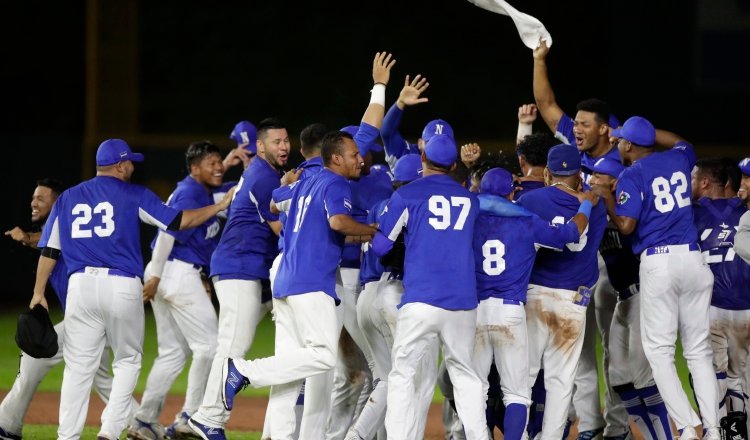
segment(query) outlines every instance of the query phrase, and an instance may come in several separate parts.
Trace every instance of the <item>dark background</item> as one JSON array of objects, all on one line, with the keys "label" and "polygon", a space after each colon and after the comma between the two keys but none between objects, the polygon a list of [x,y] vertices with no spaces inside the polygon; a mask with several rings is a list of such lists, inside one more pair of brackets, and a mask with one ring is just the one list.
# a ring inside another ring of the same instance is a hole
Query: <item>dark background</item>
[{"label": "dark background", "polygon": [[[4,116],[0,120],[0,137],[6,161],[1,181],[5,188],[3,230],[30,226],[29,201],[38,177],[53,176],[74,184],[94,174],[92,162],[96,144],[109,137],[122,137],[147,156],[147,162],[138,166],[134,179],[166,197],[185,172],[183,153],[189,141],[209,138],[228,151],[233,145],[227,136],[236,122],[245,119],[256,122],[269,115],[286,120],[295,149],[300,128],[316,120],[335,128],[358,122],[368,102],[373,54],[383,50],[393,52],[398,61],[387,92],[387,107],[395,100],[405,75],[420,73],[428,76],[430,102],[407,111],[401,131],[413,143],[427,120],[441,116],[453,125],[459,143],[478,140],[486,150],[512,149],[518,105],[532,102],[532,52],[523,45],[510,18],[485,11],[464,0],[344,1],[151,2],[139,1],[103,2],[90,1],[10,4],[2,7],[2,81]],[[542,20],[555,41],[548,59],[551,80],[559,104],[572,115],[578,100],[595,96],[609,101],[622,121],[635,113],[649,118],[656,126],[677,132],[694,143],[702,155],[747,156],[747,102],[750,95],[750,0],[659,1],[584,1],[512,0],[517,8]],[[2,305],[23,304],[30,298],[37,253],[2,237]],[[90,31],[91,16],[97,18],[97,32]],[[152,229],[144,229],[144,241],[154,235]],[[540,119],[534,129],[546,129]]]}]

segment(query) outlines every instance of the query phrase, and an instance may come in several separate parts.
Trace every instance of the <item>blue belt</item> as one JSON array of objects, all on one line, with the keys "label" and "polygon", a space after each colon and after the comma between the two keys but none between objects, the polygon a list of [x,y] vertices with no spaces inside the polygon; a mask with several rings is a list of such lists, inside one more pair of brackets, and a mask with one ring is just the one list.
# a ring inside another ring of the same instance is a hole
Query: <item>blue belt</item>
[{"label": "blue belt", "polygon": [[195,269],[199,271],[202,271],[202,266],[182,260],[173,257],[169,257],[168,260],[169,261],[176,261],[190,265]]},{"label": "blue belt", "polygon": [[686,245],[670,245],[658,246],[650,247],[645,250],[647,256],[662,254],[675,253],[681,253],[693,251],[700,251],[700,246],[696,243],[691,243]]},{"label": "blue belt", "polygon": [[521,301],[508,299],[501,299],[503,303],[503,304],[512,305],[523,305],[525,304]]},{"label": "blue belt", "polygon": [[131,278],[140,278],[139,276],[117,269],[109,268],[87,267],[78,270],[72,273],[87,273],[87,268],[90,268],[91,275],[99,275],[95,271],[98,269],[106,269],[108,275],[124,277]]}]

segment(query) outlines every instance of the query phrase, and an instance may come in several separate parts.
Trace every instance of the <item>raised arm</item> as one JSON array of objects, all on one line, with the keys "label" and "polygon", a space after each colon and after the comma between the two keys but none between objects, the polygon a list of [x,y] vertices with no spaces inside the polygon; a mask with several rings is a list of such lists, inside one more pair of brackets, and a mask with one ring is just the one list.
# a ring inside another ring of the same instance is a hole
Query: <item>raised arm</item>
[{"label": "raised arm", "polygon": [[548,71],[546,63],[546,57],[549,51],[545,41],[541,41],[539,46],[533,52],[534,67],[533,70],[533,92],[537,108],[546,124],[553,133],[556,132],[558,123],[564,112],[558,105],[548,77]]},{"label": "raised arm", "polygon": [[181,220],[178,229],[182,230],[198,226],[215,216],[220,212],[228,208],[235,193],[237,187],[235,185],[226,193],[221,201],[215,204],[196,209],[183,210],[181,213]]},{"label": "raised arm", "polygon": [[373,61],[372,77],[374,82],[370,103],[367,108],[360,122],[365,123],[380,129],[381,128],[385,111],[384,107],[385,101],[385,90],[390,78],[390,71],[396,62],[390,53],[382,52],[377,52]]}]

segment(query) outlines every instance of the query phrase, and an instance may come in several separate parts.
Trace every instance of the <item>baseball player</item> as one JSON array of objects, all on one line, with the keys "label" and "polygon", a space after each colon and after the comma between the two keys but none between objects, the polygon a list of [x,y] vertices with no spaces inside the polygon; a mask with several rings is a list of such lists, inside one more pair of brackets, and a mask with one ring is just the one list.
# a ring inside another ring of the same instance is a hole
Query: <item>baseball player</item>
[{"label": "baseball player", "polygon": [[[744,260],[750,264],[750,214],[745,214],[741,218],[736,236],[734,242],[734,248],[737,254]],[[750,207],[750,157],[741,160],[739,164],[741,172],[740,188],[737,195],[746,206]],[[750,368],[747,373],[750,375]],[[750,424],[750,419],[748,423]]]},{"label": "baseball player", "polygon": [[[357,303],[357,320],[366,342],[368,365],[372,372],[374,386],[363,409],[347,432],[346,440],[371,439],[377,437],[381,438],[385,414],[388,382],[387,377],[391,368],[391,350],[393,343],[393,336],[380,306],[378,290],[385,268],[368,242],[362,246],[362,261],[360,273],[361,290]],[[397,160],[394,167],[393,190],[419,178],[422,165],[420,154],[406,154]],[[367,224],[376,224],[380,222],[380,217],[387,202],[387,198],[375,204],[368,212]]]},{"label": "baseball player", "polygon": [[96,156],[97,176],[67,190],[60,195],[50,215],[39,244],[42,249],[30,308],[40,303],[47,308],[44,289],[59,255],[64,254],[68,269],[69,278],[65,317],[65,366],[61,393],[59,439],[77,439],[83,429],[91,384],[106,342],[110,342],[114,356],[112,365],[114,374],[110,399],[102,415],[102,426],[97,439],[117,439],[125,427],[131,410],[132,394],[140,370],[144,325],[141,275],[143,266],[140,245],[139,220],[163,229],[179,230],[198,226],[227,207],[234,192],[230,191],[221,203],[197,209],[179,211],[164,205],[154,193],[142,186],[128,183],[134,170],[133,162],[143,161],[143,155],[133,152],[122,139],[109,139],[99,145]]},{"label": "baseball player", "polygon": [[[54,327],[58,337],[58,353],[51,358],[34,358],[22,352],[19,364],[19,371],[11,389],[0,404],[0,439],[9,440],[20,440],[23,427],[23,420],[36,390],[39,384],[49,371],[63,360],[64,332],[64,320]],[[36,228],[44,225],[57,198],[64,189],[63,184],[55,179],[47,178],[38,180],[31,200],[31,219]],[[111,390],[112,378],[109,373],[110,358],[108,349],[103,351],[100,365],[93,379],[93,386],[106,405]],[[60,303],[64,311],[67,293],[67,270],[64,260],[60,257],[50,278],[50,284],[57,295]],[[17,226],[4,233],[25,246],[36,247],[41,237],[41,231],[25,231]]]},{"label": "baseball player", "polygon": [[[640,327],[639,260],[632,252],[631,237],[621,233],[613,223],[609,223],[600,246],[601,262],[606,265],[605,270],[600,272],[608,275],[599,279],[596,287],[615,292],[617,301],[609,335],[609,349],[610,357],[608,365],[609,382],[622,401],[631,419],[639,428],[644,437],[661,440],[672,439],[671,421],[654,381],[650,366],[643,350]],[[614,193],[617,178],[624,169],[621,162],[605,157],[597,160],[590,169],[590,185],[597,191],[606,191]]]},{"label": "baseball player", "polygon": [[277,238],[282,226],[277,215],[270,211],[271,192],[280,186],[280,170],[286,164],[290,151],[289,136],[283,123],[273,118],[266,118],[258,124],[257,146],[260,159],[253,161],[243,173],[238,186],[238,190],[230,206],[229,218],[210,262],[210,273],[219,302],[218,335],[216,352],[213,358],[202,404],[196,413],[191,416],[189,424],[198,436],[207,436],[206,432],[217,431],[222,432],[230,414],[221,403],[221,365],[227,357],[243,356],[251,346],[257,325],[268,310],[262,301],[263,282],[268,282],[270,266],[277,253]]},{"label": "baseball player", "polygon": [[[457,409],[469,439],[487,439],[481,382],[472,365],[473,336],[475,332],[477,302],[471,242],[478,209],[477,198],[448,175],[457,160],[457,147],[451,136],[435,135],[426,143],[422,157],[423,177],[397,190],[386,205],[377,234],[373,240],[373,251],[382,257],[390,250],[401,231],[405,230],[404,294],[401,301],[392,355],[393,366],[388,378],[389,386],[385,424],[389,438],[406,439],[422,438],[423,423],[417,418],[429,404],[429,400],[422,400],[418,392],[421,388],[416,371],[422,357],[436,356],[439,340],[443,343],[445,361],[453,382]],[[437,365],[433,363],[425,375],[434,382]],[[444,249],[450,249],[453,258],[445,258]]]},{"label": "baseball player", "polygon": [[[545,249],[539,250],[531,277],[527,295],[528,301],[526,309],[529,346],[530,386],[535,382],[539,369],[544,365],[544,382],[547,394],[541,434],[542,439],[559,439],[563,433],[571,400],[577,366],[583,342],[586,317],[586,307],[591,297],[591,288],[598,279],[597,249],[606,225],[606,213],[603,205],[596,205],[590,214],[588,229],[583,233],[577,243],[568,243],[561,252]],[[581,184],[581,155],[575,147],[565,144],[559,144],[549,150],[547,161],[548,186],[528,193],[519,199],[519,204],[553,224],[565,223],[574,216],[580,206],[579,191]]]},{"label": "baseball player", "polygon": [[[725,198],[725,191],[727,176],[720,159],[701,159],[696,162],[692,172],[692,186],[694,218],[704,262],[708,264],[714,275],[713,293],[711,297],[710,320],[714,367],[719,386],[719,408],[721,417],[726,417],[728,412],[745,412],[747,387],[744,378],[747,365],[746,361],[750,350],[750,338],[747,333],[750,328],[750,299],[747,294],[747,288],[750,284],[750,265],[736,257],[733,247],[734,232],[738,229],[740,219],[747,209],[739,198]],[[729,425],[737,420],[729,420]]]},{"label": "baseball player", "polygon": [[[684,355],[693,378],[706,438],[712,440],[719,439],[718,387],[712,364],[712,354],[708,321],[713,275],[707,265],[702,261],[691,206],[691,169],[696,159],[692,147],[672,133],[660,131],[658,135],[652,124],[642,117],[633,116],[611,134],[616,137],[623,164],[630,165],[617,180],[616,198],[607,192],[600,194],[605,199],[609,216],[623,235],[633,234],[633,253],[640,256],[641,335],[644,349],[660,393],[675,424],[680,431],[682,440],[698,438],[694,427],[702,422],[691,407],[677,374],[674,363],[675,342],[679,328]],[[670,151],[655,153],[652,146],[657,143],[675,145]]]},{"label": "baseball player", "polygon": [[[171,438],[193,434],[186,422],[200,406],[216,348],[217,324],[216,313],[203,283],[202,271],[208,268],[211,256],[219,241],[220,222],[216,217],[196,228],[177,232],[158,232],[152,244],[152,258],[145,271],[144,301],[150,301],[156,322],[158,347],[158,355],[149,373],[140,408],[127,432],[130,437],[143,440],[154,440],[163,437],[165,433],[157,422],[170,387],[185,365],[188,355],[192,356],[184,405],[166,434]],[[167,201],[168,205],[178,209],[200,208],[214,203],[212,193],[222,185],[224,170],[219,147],[207,141],[191,143],[185,155],[188,174],[178,185]]]},{"label": "baseball player", "polygon": [[[489,388],[488,377],[493,358],[498,370],[503,394],[503,402],[506,408],[503,427],[504,439],[519,440],[524,432],[529,404],[528,363],[525,304],[526,300],[526,290],[535,258],[537,245],[560,250],[568,243],[576,243],[588,225],[588,219],[592,206],[592,200],[596,200],[592,193],[578,193],[581,203],[578,212],[569,223],[558,227],[543,220],[530,212],[511,202],[515,190],[513,175],[502,168],[495,168],[487,171],[482,179],[479,198],[480,212],[475,228],[474,251],[479,305],[477,311],[477,325],[474,352],[474,363],[486,394]],[[517,231],[527,231],[523,235]]]},{"label": "baseball player", "polygon": [[[397,160],[405,154],[419,154],[423,148],[430,135],[437,130],[425,128],[423,134],[427,134],[427,139],[421,138],[415,144],[411,144],[402,137],[398,129],[406,107],[428,102],[428,98],[419,96],[430,86],[425,76],[417,75],[412,79],[407,75],[404,82],[404,86],[400,92],[397,100],[389,109],[384,118],[381,135],[385,152],[386,161],[392,170]],[[445,134],[452,134],[452,127],[444,125],[440,129],[447,127]],[[430,122],[437,123],[438,119]]]}]

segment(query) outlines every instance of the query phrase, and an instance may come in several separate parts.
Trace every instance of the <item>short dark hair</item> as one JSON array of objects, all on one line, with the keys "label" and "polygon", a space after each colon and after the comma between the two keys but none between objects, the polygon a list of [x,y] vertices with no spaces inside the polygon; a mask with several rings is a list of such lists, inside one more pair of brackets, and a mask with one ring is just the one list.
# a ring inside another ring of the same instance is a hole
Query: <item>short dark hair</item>
[{"label": "short dark hair", "polygon": [[264,119],[260,121],[256,127],[257,131],[257,138],[260,139],[265,137],[267,131],[273,129],[287,129],[280,119],[274,117],[270,117]]},{"label": "short dark hair", "polygon": [[738,165],[738,160],[730,158],[724,157],[719,159],[721,162],[727,175],[728,181],[732,188],[734,192],[739,191],[740,185],[742,178],[742,172]]},{"label": "short dark hair", "polygon": [[727,184],[728,176],[725,167],[720,159],[713,158],[701,158],[696,161],[695,166],[697,168],[699,176],[704,176],[709,178],[711,182],[719,185],[723,187]]},{"label": "short dark hair", "polygon": [[327,132],[322,140],[321,155],[324,165],[326,166],[330,165],[333,154],[343,155],[344,153],[343,149],[344,139],[351,139],[353,142],[353,137],[349,134],[345,132],[336,130]]},{"label": "short dark hair", "polygon": [[546,166],[548,153],[551,148],[559,143],[551,134],[544,132],[538,132],[526,135],[516,147],[516,151],[518,155],[523,155],[526,162],[532,166]]},{"label": "short dark hair", "polygon": [[37,186],[41,186],[49,188],[58,196],[66,189],[66,185],[61,181],[55,178],[48,177],[40,179],[36,181]]},{"label": "short dark hair", "polygon": [[300,137],[301,151],[303,154],[321,149],[322,145],[322,140],[329,130],[322,123],[313,123],[306,126],[300,133]]},{"label": "short dark hair", "polygon": [[199,165],[202,160],[207,156],[211,154],[220,154],[220,148],[208,140],[192,142],[186,151],[185,156],[187,171],[190,172],[191,166],[194,165]]},{"label": "short dark hair", "polygon": [[469,175],[471,178],[481,182],[483,177],[486,172],[493,168],[499,167],[499,161],[494,158],[490,158],[488,157],[478,162],[469,168]]},{"label": "short dark hair", "polygon": [[583,111],[590,112],[595,114],[595,119],[601,124],[609,124],[609,120],[611,115],[611,109],[608,103],[596,98],[591,98],[579,102],[576,107],[576,111]]},{"label": "short dark hair", "polygon": [[[432,162],[431,167],[441,169],[446,171],[456,182],[465,187],[467,186],[470,174],[469,168],[467,168],[463,162],[459,160],[455,162],[455,168],[451,171],[433,163]],[[428,163],[430,162],[428,158]]]}]

